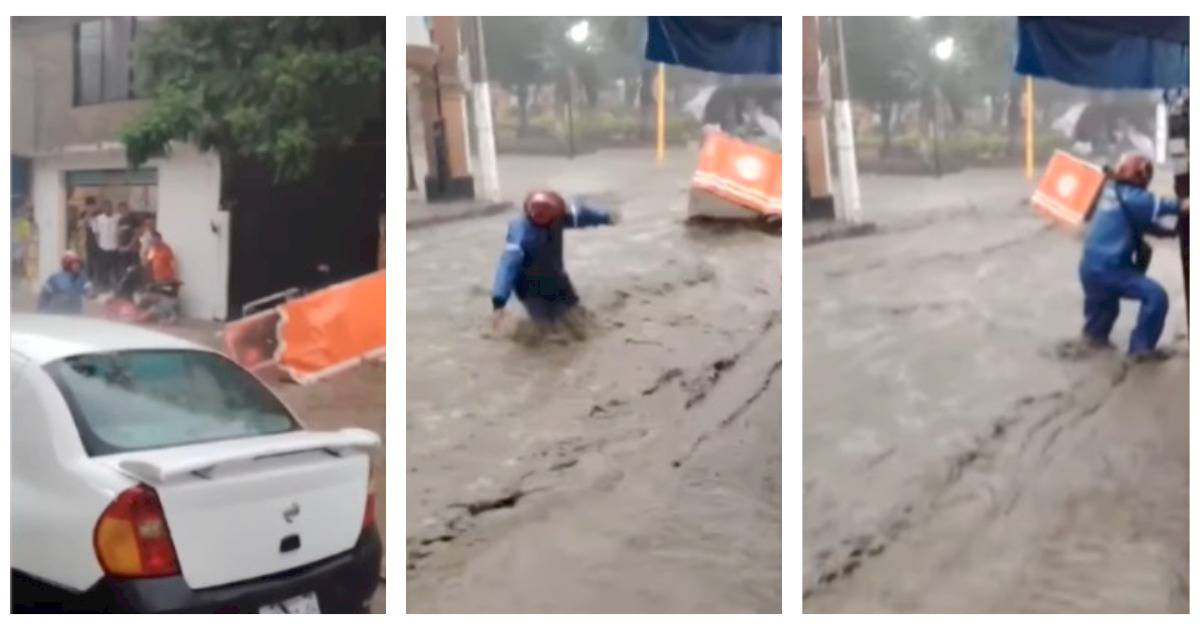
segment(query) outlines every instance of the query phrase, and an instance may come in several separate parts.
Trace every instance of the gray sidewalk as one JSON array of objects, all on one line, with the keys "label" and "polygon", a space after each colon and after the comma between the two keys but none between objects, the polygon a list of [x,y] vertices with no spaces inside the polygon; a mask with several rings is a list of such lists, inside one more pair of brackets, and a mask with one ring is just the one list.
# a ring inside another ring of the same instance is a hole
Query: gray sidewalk
[{"label": "gray sidewalk", "polygon": [[507,211],[513,206],[512,202],[505,200],[494,202],[479,199],[436,203],[430,203],[418,194],[410,192],[406,199],[406,228],[413,229],[450,222],[474,218],[490,216]]}]

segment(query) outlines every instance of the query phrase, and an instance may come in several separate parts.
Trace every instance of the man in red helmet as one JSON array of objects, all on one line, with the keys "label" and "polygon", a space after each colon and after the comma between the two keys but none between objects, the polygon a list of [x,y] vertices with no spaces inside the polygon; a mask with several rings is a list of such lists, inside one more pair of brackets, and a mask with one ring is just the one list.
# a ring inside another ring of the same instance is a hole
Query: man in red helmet
[{"label": "man in red helmet", "polygon": [[1147,235],[1162,237],[1174,236],[1179,212],[1188,210],[1188,202],[1157,198],[1147,190],[1153,176],[1153,163],[1140,154],[1126,154],[1121,157],[1097,203],[1088,228],[1079,271],[1084,293],[1084,338],[1091,346],[1111,347],[1109,336],[1118,314],[1120,299],[1133,299],[1141,302],[1136,326],[1131,336],[1128,353],[1135,361],[1167,359],[1168,354],[1156,347],[1162,332],[1169,305],[1167,293],[1159,283],[1145,275],[1149,260],[1149,249],[1142,239]]},{"label": "man in red helmet", "polygon": [[505,248],[500,258],[495,277],[491,300],[494,313],[493,329],[498,332],[505,317],[505,307],[511,294],[515,292],[534,322],[543,328],[564,322],[575,337],[582,337],[578,297],[566,272],[563,260],[563,230],[567,228],[583,228],[617,223],[617,213],[603,211],[573,202],[569,203],[558,193],[546,189],[528,193],[523,205],[523,215],[509,223]]},{"label": "man in red helmet", "polygon": [[61,261],[61,270],[48,278],[39,294],[37,307],[40,312],[60,314],[83,314],[83,300],[91,287],[83,271],[82,259],[73,251],[68,250],[63,255]]}]

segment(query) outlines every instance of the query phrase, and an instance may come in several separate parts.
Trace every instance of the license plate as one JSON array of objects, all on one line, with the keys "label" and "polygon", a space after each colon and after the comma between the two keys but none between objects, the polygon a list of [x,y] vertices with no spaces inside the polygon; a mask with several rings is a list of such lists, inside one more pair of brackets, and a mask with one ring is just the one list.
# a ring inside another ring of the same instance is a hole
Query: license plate
[{"label": "license plate", "polygon": [[281,602],[260,607],[259,614],[317,614],[321,612],[319,608],[318,598],[316,592],[312,592],[287,599]]}]

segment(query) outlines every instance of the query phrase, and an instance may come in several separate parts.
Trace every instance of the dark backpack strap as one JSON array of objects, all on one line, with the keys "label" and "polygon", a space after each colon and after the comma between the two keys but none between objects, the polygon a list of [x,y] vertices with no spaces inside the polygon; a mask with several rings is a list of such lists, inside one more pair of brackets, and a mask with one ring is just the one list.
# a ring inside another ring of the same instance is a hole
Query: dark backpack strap
[{"label": "dark backpack strap", "polygon": [[1142,232],[1125,204],[1119,188],[1114,184],[1114,192],[1123,215],[1134,234],[1135,246],[1133,261],[1134,266],[1140,273],[1145,274],[1148,269],[1153,251],[1152,247],[1147,243]]}]

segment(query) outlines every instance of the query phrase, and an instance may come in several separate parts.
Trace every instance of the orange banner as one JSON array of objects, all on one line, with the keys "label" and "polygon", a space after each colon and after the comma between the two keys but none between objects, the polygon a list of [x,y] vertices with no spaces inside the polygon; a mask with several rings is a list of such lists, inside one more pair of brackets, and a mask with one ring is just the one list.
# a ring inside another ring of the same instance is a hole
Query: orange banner
[{"label": "orange banner", "polygon": [[763,215],[779,216],[782,211],[782,155],[763,147],[743,141],[721,132],[710,132],[705,137],[697,168],[692,179],[693,190],[703,191]]},{"label": "orange banner", "polygon": [[1061,151],[1055,151],[1031,199],[1031,204],[1038,214],[1071,231],[1081,230],[1104,185],[1105,176],[1101,168]]},{"label": "orange banner", "polygon": [[379,271],[293,300],[280,307],[279,345],[275,358],[296,382],[306,384],[357,364],[366,359],[383,357],[386,343],[386,271]]}]

